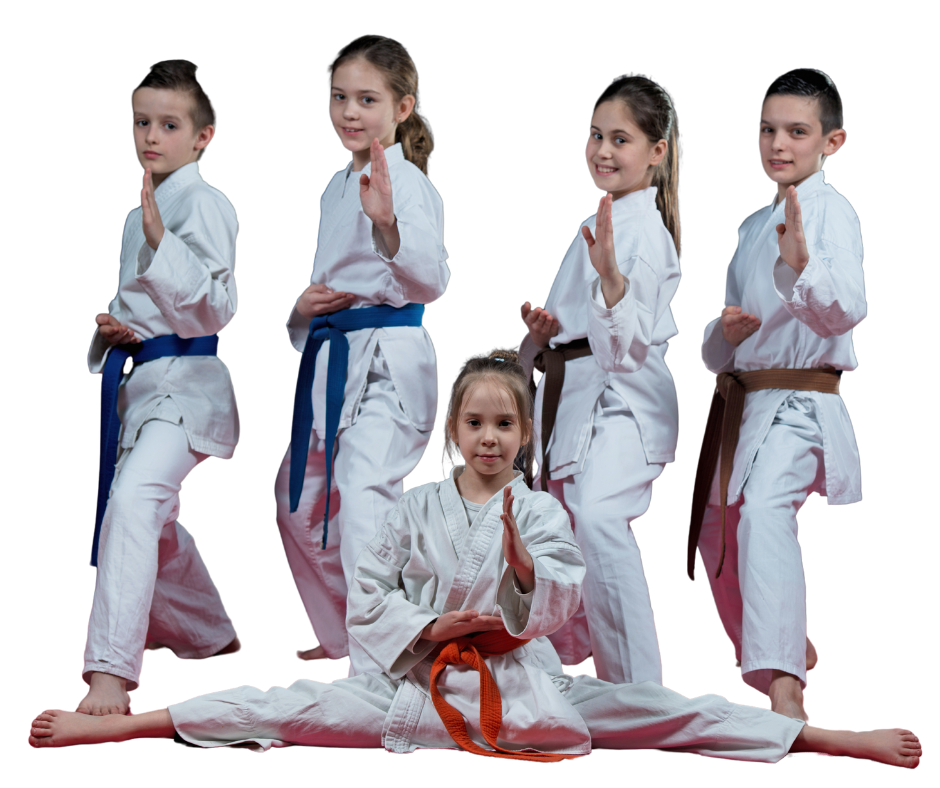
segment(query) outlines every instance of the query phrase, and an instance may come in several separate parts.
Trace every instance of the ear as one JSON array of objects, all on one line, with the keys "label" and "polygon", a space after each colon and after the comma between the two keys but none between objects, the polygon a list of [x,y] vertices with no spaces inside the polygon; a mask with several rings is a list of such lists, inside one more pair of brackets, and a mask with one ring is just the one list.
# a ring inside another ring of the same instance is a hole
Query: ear
[{"label": "ear", "polygon": [[398,102],[396,114],[396,123],[400,124],[406,120],[409,117],[413,110],[416,102],[415,96],[409,94],[405,96]]},{"label": "ear", "polygon": [[668,144],[665,139],[661,139],[652,147],[650,157],[649,166],[654,167],[659,165],[665,157],[668,151]]},{"label": "ear", "polygon": [[194,145],[194,150],[201,150],[206,147],[214,136],[214,126],[210,125],[206,125],[197,135]]},{"label": "ear", "polygon": [[839,150],[845,142],[846,138],[846,131],[843,129],[838,129],[828,133],[823,152],[825,156],[830,156]]}]

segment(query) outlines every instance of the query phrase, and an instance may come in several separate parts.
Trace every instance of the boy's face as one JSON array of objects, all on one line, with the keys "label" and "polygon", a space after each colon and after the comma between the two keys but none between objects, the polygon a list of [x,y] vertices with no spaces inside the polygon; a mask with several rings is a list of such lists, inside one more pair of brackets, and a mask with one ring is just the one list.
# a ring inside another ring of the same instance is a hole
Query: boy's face
[{"label": "boy's face", "polygon": [[824,157],[835,153],[844,142],[845,132],[839,128],[823,135],[817,99],[793,95],[772,95],[764,101],[761,116],[759,143],[762,165],[769,178],[778,184],[778,190],[782,195],[790,185],[797,185],[822,168]]},{"label": "boy's face", "polygon": [[214,131],[212,125],[198,131],[194,129],[192,118],[192,97],[180,91],[145,87],[135,91],[132,98],[134,118],[134,136],[137,155],[142,167],[151,169],[156,186],[171,173],[183,166],[196,160],[200,151],[211,141]]},{"label": "boy's face", "polygon": [[629,110],[622,100],[606,101],[598,106],[593,115],[589,139],[586,148],[586,158],[591,176],[598,188],[611,194],[615,200],[631,192],[647,188],[651,185],[653,168],[661,162],[667,150],[665,139],[651,145],[646,135],[636,124]]},{"label": "boy's face", "polygon": [[394,145],[397,125],[409,115],[414,103],[414,96],[408,96],[397,102],[382,73],[375,66],[358,57],[337,67],[333,73],[331,83],[330,116],[336,132],[345,148],[353,153],[354,169],[358,171],[370,162],[370,147],[373,139],[377,138],[384,148]]}]

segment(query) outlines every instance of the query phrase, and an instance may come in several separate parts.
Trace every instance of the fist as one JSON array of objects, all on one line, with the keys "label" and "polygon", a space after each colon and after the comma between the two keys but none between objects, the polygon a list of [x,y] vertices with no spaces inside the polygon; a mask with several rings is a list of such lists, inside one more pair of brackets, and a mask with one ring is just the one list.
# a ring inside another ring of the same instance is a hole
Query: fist
[{"label": "fist", "polygon": [[350,307],[355,297],[353,294],[334,291],[325,284],[313,284],[303,291],[296,304],[297,312],[307,319],[336,312]]},{"label": "fist", "polygon": [[736,347],[760,328],[761,321],[754,315],[743,312],[739,306],[728,306],[723,309],[721,316],[722,335],[726,341]]}]

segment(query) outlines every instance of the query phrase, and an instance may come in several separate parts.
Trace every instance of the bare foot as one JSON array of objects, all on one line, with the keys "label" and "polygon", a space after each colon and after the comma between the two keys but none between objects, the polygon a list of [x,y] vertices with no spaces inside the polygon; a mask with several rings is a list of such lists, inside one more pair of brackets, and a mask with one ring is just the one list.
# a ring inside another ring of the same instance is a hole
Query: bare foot
[{"label": "bare foot", "polygon": [[323,647],[318,645],[317,647],[303,651],[298,650],[296,653],[299,659],[307,661],[328,658]]},{"label": "bare foot", "polygon": [[[809,639],[809,634],[806,637],[806,670],[809,671],[816,667],[819,663],[819,652],[816,651],[816,646],[813,645],[813,641]],[[739,671],[741,668],[741,660],[736,657],[734,659],[734,665]]]},{"label": "bare foot", "polygon": [[166,709],[134,717],[122,715],[112,715],[96,716],[59,710],[48,710],[37,716],[32,723],[28,742],[33,747],[56,747],[117,741],[135,738],[173,738],[174,730],[169,713]]},{"label": "bare foot", "polygon": [[791,718],[805,721],[809,718],[804,709],[802,687],[798,678],[790,674],[777,670],[773,670],[771,683],[768,692],[771,702],[772,711]]},{"label": "bare foot", "polygon": [[832,731],[806,725],[791,747],[791,752],[809,751],[870,760],[905,768],[917,768],[923,751],[918,739],[911,731],[900,729],[888,729],[863,732]]},{"label": "bare foot", "polygon": [[29,744],[34,747],[58,747],[78,744],[97,743],[113,740],[114,727],[111,723],[111,717],[122,717],[122,715],[93,716],[89,713],[81,713],[58,710],[47,710],[41,714],[32,722],[29,739]]},{"label": "bare foot", "polygon": [[126,679],[110,674],[98,672],[91,672],[89,679],[89,691],[75,710],[80,714],[98,716],[113,714],[122,715],[127,714],[130,704],[129,696],[126,690]]},{"label": "bare foot", "polygon": [[241,647],[238,637],[236,636],[230,643],[212,655],[212,656],[216,656],[234,653],[239,651]]}]

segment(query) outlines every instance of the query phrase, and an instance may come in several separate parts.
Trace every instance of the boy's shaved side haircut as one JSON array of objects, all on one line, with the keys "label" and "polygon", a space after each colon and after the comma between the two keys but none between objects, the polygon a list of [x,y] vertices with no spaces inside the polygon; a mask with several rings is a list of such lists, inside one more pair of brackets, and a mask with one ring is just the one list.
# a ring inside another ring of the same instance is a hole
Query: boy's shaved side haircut
[{"label": "boy's shaved side haircut", "polygon": [[817,99],[819,109],[819,116],[822,126],[822,133],[827,135],[830,131],[843,128],[843,112],[841,98],[835,84],[828,75],[819,70],[803,68],[790,71],[774,80],[765,94],[765,100],[773,95],[794,95]]},{"label": "boy's shaved side haircut", "polygon": [[[154,64],[148,74],[135,90],[143,88],[166,89],[187,93],[192,97],[191,117],[196,133],[207,126],[215,126],[216,120],[214,110],[208,97],[202,88],[196,77],[197,66],[190,61],[180,59],[162,61]],[[201,157],[205,149],[199,151],[197,159]]]}]

